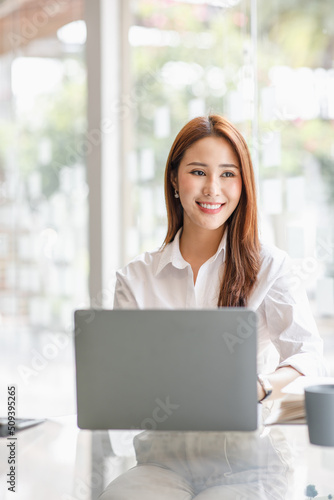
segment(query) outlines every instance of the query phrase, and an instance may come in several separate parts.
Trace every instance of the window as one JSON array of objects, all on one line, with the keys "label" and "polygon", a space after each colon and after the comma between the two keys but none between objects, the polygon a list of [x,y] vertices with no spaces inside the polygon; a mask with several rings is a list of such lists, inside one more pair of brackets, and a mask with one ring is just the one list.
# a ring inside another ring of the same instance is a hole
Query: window
[{"label": "window", "polygon": [[0,19],[2,38],[0,53],[0,169],[1,191],[0,216],[0,299],[1,319],[6,329],[63,330],[70,325],[73,307],[87,298],[87,191],[84,154],[77,148],[85,129],[86,70],[84,60],[85,24],[82,20],[82,6],[59,0],[42,4],[31,0],[22,4],[6,0],[0,4]]},{"label": "window", "polygon": [[334,113],[333,102],[333,34],[331,26],[334,16],[330,2],[296,2],[293,9],[285,2],[278,3],[268,11],[268,6],[262,1],[258,1],[259,18],[258,31],[258,73],[259,95],[258,118],[259,127],[258,144],[260,171],[262,221],[263,233],[279,246],[287,250],[296,261],[295,280],[302,279],[307,287],[314,311],[318,318],[332,316],[334,312],[333,259],[333,218],[334,144],[332,134]]},{"label": "window", "polygon": [[80,147],[87,126],[86,113],[86,75],[85,48],[86,28],[83,19],[83,1],[51,0],[47,2],[3,0],[0,5],[0,271],[1,351],[2,355],[1,374],[3,380],[17,384],[21,415],[52,415],[74,413],[75,395],[72,336],[73,310],[88,299],[87,200],[88,190],[86,180],[85,152]]}]

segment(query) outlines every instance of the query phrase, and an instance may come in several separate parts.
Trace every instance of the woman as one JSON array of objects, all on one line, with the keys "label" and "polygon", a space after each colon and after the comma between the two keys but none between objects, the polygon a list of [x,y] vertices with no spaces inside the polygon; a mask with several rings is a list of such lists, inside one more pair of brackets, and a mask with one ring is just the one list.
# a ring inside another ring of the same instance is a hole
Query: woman
[{"label": "woman", "polygon": [[[114,308],[186,308],[231,307],[246,306],[256,311],[258,318],[258,371],[268,373],[265,377],[259,375],[258,390],[258,399],[281,397],[281,388],[301,375],[323,375],[325,370],[322,358],[322,344],[304,291],[299,280],[299,287],[287,255],[276,247],[260,244],[258,236],[256,192],[253,168],[248,148],[242,135],[231,123],[221,116],[212,115],[207,118],[201,117],[191,120],[177,135],[168,157],[165,173],[165,192],[168,220],[167,234],[162,249],[141,255],[117,274]],[[271,346],[275,347],[279,357],[278,361],[273,359]]]},{"label": "woman", "polygon": [[[322,342],[311,314],[306,295],[293,273],[287,255],[276,247],[261,244],[258,237],[256,193],[252,163],[246,143],[236,128],[223,117],[214,115],[191,120],[177,135],[168,157],[165,175],[165,191],[168,219],[168,228],[163,247],[159,250],[143,254],[117,273],[114,307],[123,309],[166,308],[170,309],[232,307],[246,306],[256,311],[258,318],[258,371],[268,374],[259,376],[258,401],[281,396],[281,388],[301,375],[321,375],[325,373],[322,355]],[[289,449],[283,433],[276,427],[249,433],[228,432],[214,433],[176,433],[145,431],[134,438],[137,466],[115,479],[102,494],[101,500],[128,500],[142,498],[146,500],[189,500],[282,499],[291,497],[289,478]],[[270,352],[274,345],[277,359],[272,359]]]},{"label": "woman", "polygon": [[[163,247],[159,250],[141,255],[117,273],[114,307],[128,309],[161,308],[170,309],[232,307],[246,306],[256,311],[258,318],[258,371],[268,373],[258,377],[258,401],[281,396],[281,388],[301,375],[321,375],[325,373],[322,355],[322,343],[310,311],[306,295],[293,276],[287,255],[276,247],[260,244],[258,236],[256,193],[252,163],[245,140],[235,127],[220,115],[192,119],[179,133],[172,146],[167,162],[165,174],[165,191],[168,219],[168,228]],[[162,499],[184,500],[241,499],[281,499],[289,497],[288,463],[289,453],[286,440],[278,428],[263,433],[190,433],[144,432],[135,437],[137,465],[111,483],[101,496],[101,500]],[[270,352],[273,345],[276,349],[276,359],[272,359]]]}]

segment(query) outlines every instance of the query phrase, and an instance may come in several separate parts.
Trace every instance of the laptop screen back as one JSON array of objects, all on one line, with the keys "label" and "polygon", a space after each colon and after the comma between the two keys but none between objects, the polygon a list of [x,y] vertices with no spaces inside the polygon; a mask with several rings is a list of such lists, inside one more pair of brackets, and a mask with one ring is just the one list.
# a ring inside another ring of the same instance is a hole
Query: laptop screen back
[{"label": "laptop screen back", "polygon": [[244,308],[222,308],[213,310],[85,310],[75,311],[75,345],[77,390],[78,426],[85,429],[145,429],[189,431],[251,431],[257,429],[256,350],[256,314]]}]

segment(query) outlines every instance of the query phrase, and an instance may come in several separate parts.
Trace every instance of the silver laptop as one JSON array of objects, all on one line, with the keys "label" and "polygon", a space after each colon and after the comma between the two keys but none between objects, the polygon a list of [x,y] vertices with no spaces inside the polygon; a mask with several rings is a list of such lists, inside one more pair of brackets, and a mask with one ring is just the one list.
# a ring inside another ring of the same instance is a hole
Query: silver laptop
[{"label": "silver laptop", "polygon": [[83,429],[141,429],[189,431],[251,431],[257,428],[256,354],[257,350],[256,321],[255,313],[244,308],[222,308],[213,310],[81,310],[75,311],[75,342],[78,426]]}]

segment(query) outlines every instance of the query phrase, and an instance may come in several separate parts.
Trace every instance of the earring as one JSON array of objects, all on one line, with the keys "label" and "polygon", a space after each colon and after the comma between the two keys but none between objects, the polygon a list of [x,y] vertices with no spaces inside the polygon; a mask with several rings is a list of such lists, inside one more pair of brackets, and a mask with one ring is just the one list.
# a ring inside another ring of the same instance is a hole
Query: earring
[{"label": "earring", "polygon": [[175,192],[174,196],[175,198],[179,198],[179,194],[177,190],[175,188]]}]

